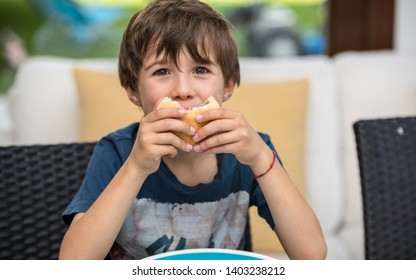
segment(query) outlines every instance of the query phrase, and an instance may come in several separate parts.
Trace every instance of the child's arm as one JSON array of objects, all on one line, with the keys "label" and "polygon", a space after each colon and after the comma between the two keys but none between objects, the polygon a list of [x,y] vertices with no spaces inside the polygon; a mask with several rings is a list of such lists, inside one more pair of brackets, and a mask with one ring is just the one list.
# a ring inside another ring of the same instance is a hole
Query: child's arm
[{"label": "child's arm", "polygon": [[[263,176],[257,179],[269,206],[275,225],[275,231],[281,242],[286,252],[291,259],[324,259],[326,256],[326,244],[318,221],[315,215],[287,174],[280,164],[276,162],[270,171]],[[258,167],[252,166],[254,174],[262,174],[268,167],[272,159],[270,147],[261,153],[263,159],[259,159]]]},{"label": "child's arm", "polygon": [[86,213],[77,213],[62,241],[59,259],[105,259],[118,234],[132,204],[146,178],[158,169],[161,159],[165,155],[174,156],[179,150],[188,151],[192,148],[170,131],[177,131],[192,134],[189,125],[176,119],[185,114],[178,109],[168,108],[154,111],[145,116],[141,122],[138,135],[130,155],[108,185]]},{"label": "child's arm", "polygon": [[88,210],[86,213],[78,213],[74,218],[62,242],[59,257],[61,259],[104,259],[111,248],[133,201],[146,177],[139,174],[132,160],[128,159],[102,193]]},{"label": "child's arm", "polygon": [[[320,225],[315,215],[280,164],[274,164],[269,171],[257,179],[264,194],[276,226],[275,230],[290,259],[322,259],[326,257],[326,245]],[[250,166],[254,174],[259,175],[267,171],[272,163],[274,154],[270,148],[261,138],[258,134],[246,121],[240,113],[225,109],[214,109],[197,116],[197,121],[213,121],[200,129],[193,137],[200,141],[193,150],[216,153],[233,153],[240,162]]]}]

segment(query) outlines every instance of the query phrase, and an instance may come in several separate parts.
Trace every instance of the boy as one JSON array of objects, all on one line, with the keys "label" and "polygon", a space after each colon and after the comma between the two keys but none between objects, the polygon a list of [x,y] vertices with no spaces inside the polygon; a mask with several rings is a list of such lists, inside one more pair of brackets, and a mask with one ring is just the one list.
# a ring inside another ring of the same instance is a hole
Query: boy
[{"label": "boy", "polygon": [[[259,212],[275,231],[290,258],[299,259],[321,259],[326,257],[326,245],[317,219],[283,169],[268,136],[255,131],[239,112],[220,108],[205,111],[195,117],[197,122],[208,122],[199,131],[181,120],[187,110],[180,108],[166,108],[156,109],[161,100],[168,97],[176,101],[185,109],[200,105],[212,95],[220,104],[232,96],[234,87],[239,84],[240,77],[236,43],[232,38],[229,24],[223,16],[204,3],[193,0],[156,0],[134,15],[127,26],[121,45],[119,59],[119,77],[131,102],[142,108],[145,114],[141,121],[112,133],[100,140],[92,156],[85,179],[79,191],[64,213],[63,218],[70,226],[62,242],[60,258],[81,259],[102,259],[107,256],[114,259],[140,258],[166,251],[194,248],[218,248],[243,249],[246,243],[244,236],[249,205],[257,205]],[[178,132],[190,135],[197,142],[192,145],[177,136]]]}]

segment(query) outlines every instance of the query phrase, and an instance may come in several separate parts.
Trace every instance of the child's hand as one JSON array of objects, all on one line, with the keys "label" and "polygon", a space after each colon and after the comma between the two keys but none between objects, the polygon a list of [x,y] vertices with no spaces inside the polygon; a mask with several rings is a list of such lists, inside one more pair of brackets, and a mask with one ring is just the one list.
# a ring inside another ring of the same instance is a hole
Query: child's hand
[{"label": "child's hand", "polygon": [[270,149],[264,141],[262,140],[257,131],[252,128],[241,113],[231,110],[222,108],[207,111],[196,117],[196,121],[212,121],[195,133],[193,137],[198,143],[194,145],[194,150],[198,152],[227,153],[233,153],[241,163],[249,165],[253,167],[258,160],[259,156],[263,151],[269,155],[270,155]]},{"label": "child's hand", "polygon": [[173,108],[162,108],[153,111],[148,114],[141,120],[137,137],[130,157],[134,160],[136,164],[145,175],[149,175],[157,170],[160,164],[161,158],[164,156],[176,157],[179,149],[186,152],[192,151],[192,146],[171,132],[173,131],[180,132],[191,135],[195,134],[195,129],[186,123],[178,119],[186,113],[183,109]]}]

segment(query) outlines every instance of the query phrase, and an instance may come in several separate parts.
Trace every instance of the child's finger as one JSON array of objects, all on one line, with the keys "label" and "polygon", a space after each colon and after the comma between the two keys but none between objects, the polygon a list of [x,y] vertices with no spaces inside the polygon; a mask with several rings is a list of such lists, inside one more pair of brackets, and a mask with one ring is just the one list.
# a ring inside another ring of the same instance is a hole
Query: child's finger
[{"label": "child's finger", "polygon": [[[162,133],[159,138],[158,145],[169,146],[173,148],[177,151],[177,149],[187,152],[191,151],[193,147],[193,146],[182,139],[175,134],[171,132],[166,132],[168,133]],[[172,156],[170,157],[176,156],[176,152],[174,155],[171,150],[167,155]]]},{"label": "child's finger", "polygon": [[198,152],[203,151],[211,150],[215,149],[222,152],[228,152],[232,154],[233,150],[227,150],[226,147],[232,147],[233,144],[237,143],[240,139],[237,133],[233,132],[225,132],[223,133],[218,133],[207,138],[202,141],[197,143],[194,147],[194,150]]},{"label": "child's finger", "polygon": [[148,122],[154,122],[162,119],[173,118],[179,118],[184,116],[186,112],[184,109],[180,108],[161,108],[156,110],[155,110],[146,115],[145,117]]},{"label": "child's finger", "polygon": [[186,134],[192,136],[197,131],[192,126],[181,120],[177,119],[167,118],[169,119],[164,119],[157,121],[153,123],[153,131],[157,133],[165,132],[170,131],[178,132]]},{"label": "child's finger", "polygon": [[228,109],[220,108],[216,108],[218,109],[213,109],[205,111],[200,114],[197,115],[195,119],[198,122],[210,122],[214,120],[221,119],[231,119],[239,117],[241,115],[239,112]]},{"label": "child's finger", "polygon": [[211,122],[207,124],[197,131],[195,133],[193,136],[193,140],[198,142],[210,137],[216,134],[221,133],[228,132],[233,130],[237,128],[236,121],[233,119],[223,119],[221,120],[216,120]]}]

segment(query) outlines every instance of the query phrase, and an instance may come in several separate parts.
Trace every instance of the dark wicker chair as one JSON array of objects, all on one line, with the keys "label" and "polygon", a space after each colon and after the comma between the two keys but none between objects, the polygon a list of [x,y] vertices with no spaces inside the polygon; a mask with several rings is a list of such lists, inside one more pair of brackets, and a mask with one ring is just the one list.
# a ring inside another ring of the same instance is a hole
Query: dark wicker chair
[{"label": "dark wicker chair", "polygon": [[79,187],[83,179],[87,165],[95,143],[75,143],[67,144],[20,146],[0,147],[0,259],[57,259],[61,241],[66,230],[66,226],[61,221],[61,214]]},{"label": "dark wicker chair", "polygon": [[365,259],[416,259],[416,117],[408,117],[406,118],[398,118],[363,120],[356,122],[353,127],[355,132],[360,172],[363,203],[365,242]]}]

